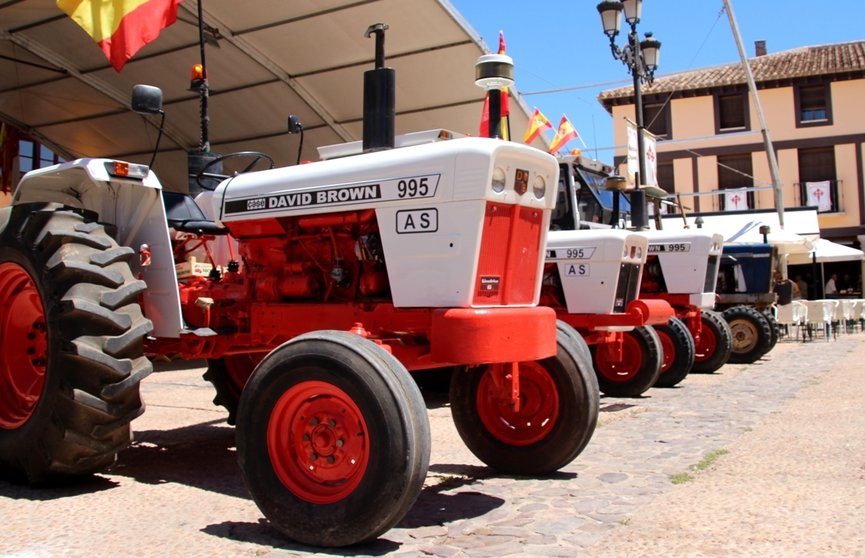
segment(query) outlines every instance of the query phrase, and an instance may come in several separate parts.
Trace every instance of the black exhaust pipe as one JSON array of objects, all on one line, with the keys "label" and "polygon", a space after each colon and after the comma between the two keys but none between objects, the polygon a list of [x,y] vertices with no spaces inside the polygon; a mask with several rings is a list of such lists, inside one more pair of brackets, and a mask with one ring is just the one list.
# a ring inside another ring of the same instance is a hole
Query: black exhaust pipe
[{"label": "black exhaust pipe", "polygon": [[395,69],[384,67],[384,36],[388,26],[382,23],[378,23],[370,26],[366,31],[364,36],[368,38],[375,33],[375,69],[364,72],[363,125],[363,152],[394,148],[395,138]]}]

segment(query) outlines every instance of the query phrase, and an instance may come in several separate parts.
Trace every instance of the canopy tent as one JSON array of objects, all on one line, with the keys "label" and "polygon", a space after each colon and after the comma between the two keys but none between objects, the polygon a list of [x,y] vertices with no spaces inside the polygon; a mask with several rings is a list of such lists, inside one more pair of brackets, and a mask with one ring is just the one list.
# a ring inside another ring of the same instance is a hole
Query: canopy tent
[{"label": "canopy tent", "polygon": [[802,265],[815,262],[820,263],[865,260],[865,253],[861,250],[850,247],[821,238],[813,243],[813,250],[807,253],[800,253],[792,254],[788,259],[788,265]]},{"label": "canopy tent", "polygon": [[[291,1],[277,0],[202,0],[205,29],[207,74],[211,90],[209,100],[209,140],[215,153],[254,150],[270,153],[279,165],[295,163],[299,139],[287,136],[287,115],[299,115],[305,131],[302,159],[316,160],[316,147],[361,139],[363,74],[374,67],[375,41],[363,35],[371,24],[386,23],[385,65],[396,70],[396,134],[440,128],[477,135],[485,92],[475,85],[475,62],[490,49],[447,0],[381,0],[369,3],[350,0]],[[117,74],[92,38],[58,8],[55,0],[0,1],[0,121],[11,124],[63,157],[100,156],[147,163],[155,142],[157,119],[134,114],[129,107],[132,85],[142,82],[160,87],[165,93],[166,132],[154,168],[167,189],[185,190],[187,179],[186,152],[200,145],[199,92],[190,89],[190,68],[200,61],[196,0],[182,1],[176,22],[138,52]],[[521,139],[531,113],[514,86],[511,90],[510,121],[512,136]],[[533,143],[543,148],[541,137]]]},{"label": "canopy tent", "polygon": [[819,240],[819,227],[816,209],[805,209],[805,210],[785,212],[785,227],[781,229],[777,214],[773,211],[738,213],[725,213],[702,215],[689,215],[683,220],[682,216],[664,216],[662,223],[665,230],[680,230],[686,228],[697,228],[697,218],[701,220],[700,228],[721,234],[724,238],[725,243],[764,243],[764,237],[760,230],[764,225],[769,231],[765,237],[765,241],[777,247],[780,254],[810,254],[813,242]]}]

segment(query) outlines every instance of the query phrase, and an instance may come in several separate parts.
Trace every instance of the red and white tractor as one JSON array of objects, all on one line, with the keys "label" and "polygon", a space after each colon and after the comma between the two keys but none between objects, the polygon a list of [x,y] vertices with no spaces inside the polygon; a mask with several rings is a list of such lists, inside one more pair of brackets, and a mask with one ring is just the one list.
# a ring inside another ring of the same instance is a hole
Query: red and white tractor
[{"label": "red and white tractor", "polygon": [[[149,166],[108,159],[81,159],[27,173],[18,186],[11,206],[0,210],[0,465],[3,475],[36,483],[106,470],[131,440],[131,422],[144,411],[138,384],[153,370],[148,356],[209,360],[208,374],[236,424],[238,460],[250,494],[272,525],[290,538],[310,545],[343,546],[373,539],[399,522],[421,492],[429,463],[430,431],[425,404],[408,371],[455,366],[449,399],[457,429],[470,450],[488,465],[505,474],[544,475],[567,465],[582,451],[595,429],[599,395],[584,341],[549,308],[539,307],[544,248],[559,173],[554,157],[527,146],[487,138],[463,138],[383,149],[301,165],[224,175],[215,190],[196,199],[165,190]],[[149,112],[161,111],[161,91],[141,87],[132,105]],[[209,258],[211,247],[221,237],[233,253],[225,262]],[[246,171],[264,154],[246,152],[217,158],[252,157]],[[205,165],[198,177],[213,177],[210,165]]]},{"label": "red and white tractor", "polygon": [[729,325],[721,314],[713,310],[716,298],[715,289],[723,246],[723,238],[720,234],[697,230],[678,231],[652,230],[640,232],[649,239],[647,263],[643,271],[641,297],[665,300],[675,309],[676,317],[661,333],[665,352],[665,360],[673,363],[680,359],[684,361],[682,343],[675,340],[684,337],[685,332],[689,332],[692,342],[694,356],[691,371],[698,373],[712,373],[728,362],[732,348],[732,333]]}]

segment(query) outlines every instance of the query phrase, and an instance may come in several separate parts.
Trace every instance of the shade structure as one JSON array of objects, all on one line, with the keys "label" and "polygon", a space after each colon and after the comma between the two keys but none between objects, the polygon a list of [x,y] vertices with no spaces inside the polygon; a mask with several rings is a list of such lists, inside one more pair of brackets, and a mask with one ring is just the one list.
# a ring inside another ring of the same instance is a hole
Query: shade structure
[{"label": "shade structure", "polygon": [[806,253],[801,253],[791,254],[788,260],[788,265],[801,265],[815,262],[820,263],[851,261],[857,261],[865,259],[865,253],[861,250],[850,247],[821,238],[813,243],[813,250]]},{"label": "shade structure", "polygon": [[[298,115],[306,132],[301,159],[316,160],[319,146],[359,140],[362,134],[363,73],[374,68],[375,42],[363,35],[370,24],[387,23],[385,65],[396,70],[396,134],[441,128],[474,135],[481,119],[484,91],[474,84],[475,62],[491,50],[448,0],[380,0],[372,3],[349,0],[202,0],[205,27],[207,75],[211,89],[209,100],[209,139],[216,153],[250,150],[270,153],[279,165],[294,164],[300,139],[287,135],[288,114]],[[67,159],[79,157],[107,157],[147,164],[155,142],[157,119],[134,114],[128,107],[133,86],[141,82],[160,87],[165,93],[166,133],[154,168],[167,190],[185,190],[187,181],[187,151],[198,148],[200,137],[199,95],[190,88],[190,69],[200,61],[196,0],[184,0],[179,7],[177,21],[134,55],[119,73],[112,68],[94,40],[58,8],[55,0],[0,1],[0,121],[8,122]],[[516,138],[527,128],[530,110],[519,94],[519,82],[511,90],[510,126]],[[541,136],[532,143],[542,149],[547,141]],[[514,62],[519,67],[519,52],[513,52]]]}]

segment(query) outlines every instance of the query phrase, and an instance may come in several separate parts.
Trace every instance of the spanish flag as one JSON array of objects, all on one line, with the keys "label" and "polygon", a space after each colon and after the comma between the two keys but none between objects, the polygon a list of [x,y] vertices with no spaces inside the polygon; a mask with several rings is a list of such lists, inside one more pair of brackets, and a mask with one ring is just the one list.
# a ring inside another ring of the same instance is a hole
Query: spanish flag
[{"label": "spanish flag", "polygon": [[535,108],[530,118],[529,124],[524,136],[524,143],[529,144],[537,138],[543,130],[552,129],[552,125],[545,115],[540,112],[538,108]]},{"label": "spanish flag", "polygon": [[57,0],[57,6],[87,32],[99,46],[116,71],[120,72],[124,65],[139,50],[148,43],[157,38],[161,30],[173,24],[176,20],[178,5],[182,0]]},{"label": "spanish flag", "polygon": [[578,137],[578,133],[566,116],[567,115],[563,115],[560,121],[559,126],[549,148],[549,153],[553,154],[559,151],[570,140]]}]

